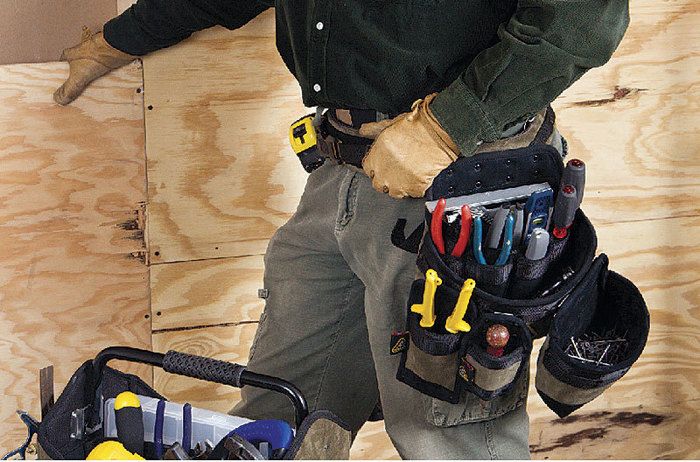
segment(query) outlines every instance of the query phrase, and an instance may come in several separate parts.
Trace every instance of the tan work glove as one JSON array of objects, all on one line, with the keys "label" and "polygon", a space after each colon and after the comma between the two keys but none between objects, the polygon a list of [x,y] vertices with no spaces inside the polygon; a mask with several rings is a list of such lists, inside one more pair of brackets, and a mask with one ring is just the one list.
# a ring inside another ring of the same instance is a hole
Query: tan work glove
[{"label": "tan work glove", "polygon": [[70,67],[69,76],[65,83],[55,91],[53,96],[55,102],[61,105],[67,105],[80,95],[91,82],[113,70],[123,66],[138,58],[113,48],[105,41],[101,32],[92,34],[88,28],[84,27],[80,44],[64,50],[60,59],[68,62]]},{"label": "tan work glove", "polygon": [[372,180],[374,188],[395,198],[411,197],[418,198],[423,196],[435,177],[458,157],[459,149],[440,125],[429,108],[430,103],[436,94],[430,94],[425,99],[414,102],[411,112],[402,114],[393,119],[374,123],[363,124],[359,131],[362,136],[376,139],[363,160],[363,169]]}]

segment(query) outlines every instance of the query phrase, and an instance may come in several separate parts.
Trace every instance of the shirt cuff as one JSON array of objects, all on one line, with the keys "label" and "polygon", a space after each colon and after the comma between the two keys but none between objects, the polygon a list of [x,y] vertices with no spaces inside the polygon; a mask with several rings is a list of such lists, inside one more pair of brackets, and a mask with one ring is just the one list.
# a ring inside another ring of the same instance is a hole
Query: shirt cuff
[{"label": "shirt cuff", "polygon": [[127,9],[124,13],[109,20],[103,27],[103,36],[106,42],[115,49],[134,56],[141,56],[146,55],[149,51],[143,45],[142,33],[136,24],[131,12],[131,9]]},{"label": "shirt cuff", "polygon": [[494,141],[499,138],[501,131],[497,129],[486,111],[485,107],[476,95],[466,87],[463,81],[458,79],[435,97],[429,107],[440,124],[459,148],[461,156],[471,156],[482,142]]}]

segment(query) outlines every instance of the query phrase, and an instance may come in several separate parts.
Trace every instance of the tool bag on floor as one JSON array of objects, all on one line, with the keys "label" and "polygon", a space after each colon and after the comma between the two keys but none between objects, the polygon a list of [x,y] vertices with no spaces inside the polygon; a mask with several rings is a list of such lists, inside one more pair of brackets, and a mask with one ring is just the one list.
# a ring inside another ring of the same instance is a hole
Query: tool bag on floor
[{"label": "tool bag on floor", "polygon": [[[607,269],[607,256],[601,255],[595,259],[597,241],[594,227],[579,208],[564,238],[551,238],[542,259],[526,259],[524,250],[514,245],[505,251],[508,227],[504,228],[500,249],[474,244],[477,229],[486,237],[486,227],[498,220],[490,215],[494,211],[489,204],[469,213],[476,214],[466,250],[459,238],[464,209],[459,209],[460,198],[480,193],[495,195],[530,185],[549,186],[552,191],[559,191],[564,165],[559,151],[547,145],[533,144],[526,147],[462,157],[437,176],[427,193],[424,231],[417,230],[405,239],[402,220],[395,227],[392,242],[405,250],[417,252],[418,278],[413,282],[407,306],[408,316],[406,331],[392,335],[392,353],[402,354],[397,378],[425,394],[450,403],[458,403],[463,393],[473,393],[483,400],[491,400],[507,393],[529,373],[528,367],[533,338],[548,337],[539,354],[536,385],[546,404],[560,416],[564,416],[593,399],[626,373],[642,352],[648,334],[649,319],[646,304],[634,284]],[[592,342],[597,338],[625,346],[613,355],[609,350],[601,360],[576,359],[566,344]],[[447,220],[433,220],[439,198],[446,198]],[[488,338],[507,330],[506,343],[501,349],[490,346]],[[433,237],[435,224],[445,241],[436,243]],[[517,201],[514,197],[509,210],[518,210]]]},{"label": "tool bag on floor", "polygon": [[[263,436],[256,436],[249,442],[236,437],[235,441],[245,448],[264,442],[270,445],[270,459],[348,459],[351,437],[347,426],[329,411],[316,411],[309,414],[307,404],[302,394],[291,384],[281,379],[254,373],[240,365],[173,351],[163,354],[126,347],[111,347],[98,354],[95,359],[85,362],[73,375],[60,396],[39,425],[38,441],[43,451],[52,459],[85,459],[97,445],[113,438],[105,436],[105,402],[127,390],[141,396],[165,400],[158,393],[136,376],[123,373],[106,366],[108,361],[116,359],[162,367],[166,372],[237,387],[248,386],[260,387],[284,394],[289,398],[295,409],[294,427],[282,421],[271,421],[273,431],[287,425],[289,438],[282,444],[275,443],[275,438],[267,438],[263,429]],[[156,441],[163,443],[162,426],[160,436],[145,442],[143,456],[148,459],[157,459],[159,449],[168,449],[169,444],[157,449]],[[214,442],[208,457],[212,459],[228,459],[231,455],[228,446],[224,447],[225,438]],[[178,445],[195,446],[196,441],[190,441],[190,432],[185,436],[184,426],[178,425]],[[256,446],[239,458],[248,458],[259,453]],[[161,416],[167,423],[173,416]],[[233,436],[237,429],[225,436]],[[237,432],[242,436],[252,434]]]}]

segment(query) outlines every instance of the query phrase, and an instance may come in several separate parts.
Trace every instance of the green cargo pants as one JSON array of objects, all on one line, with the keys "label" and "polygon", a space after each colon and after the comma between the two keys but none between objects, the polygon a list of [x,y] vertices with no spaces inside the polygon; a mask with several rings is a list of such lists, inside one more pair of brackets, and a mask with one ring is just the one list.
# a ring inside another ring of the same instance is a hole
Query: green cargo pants
[{"label": "green cargo pants", "polygon": [[[526,411],[527,379],[523,380],[509,395],[487,403],[467,393],[459,404],[450,404],[424,395],[395,379],[400,357],[388,354],[391,331],[404,330],[408,291],[417,271],[415,255],[394,247],[389,238],[397,218],[407,218],[407,232],[412,231],[423,219],[424,201],[417,199],[395,200],[374,190],[368,177],[357,168],[328,162],[311,174],[296,214],[271,238],[265,259],[265,287],[268,291],[266,305],[250,354],[248,368],[253,371],[282,377],[297,385],[307,397],[311,409],[329,409],[358,431],[369,416],[380,396],[388,434],[401,456],[410,459],[505,459],[528,458],[528,419]],[[241,401],[231,413],[255,419],[282,418],[293,421],[292,409],[285,397],[245,386]]]}]

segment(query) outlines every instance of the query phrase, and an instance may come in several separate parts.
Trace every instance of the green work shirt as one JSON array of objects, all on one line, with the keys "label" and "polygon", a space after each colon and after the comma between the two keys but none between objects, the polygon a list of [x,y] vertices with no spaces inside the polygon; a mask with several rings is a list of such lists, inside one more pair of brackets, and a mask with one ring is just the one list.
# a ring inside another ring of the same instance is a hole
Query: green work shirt
[{"label": "green work shirt", "polygon": [[300,84],[304,103],[308,106],[366,109],[392,114],[407,111],[415,100],[433,92],[439,92],[431,106],[435,116],[466,156],[472,154],[479,142],[495,140],[509,125],[541,110],[589,69],[605,64],[619,43],[629,22],[628,0],[236,0],[139,0],[137,4],[105,25],[105,38],[112,46],[131,54],[140,55],[177,43],[196,31],[219,24],[235,30],[268,8],[274,7],[276,12],[276,43],[284,62]]}]

